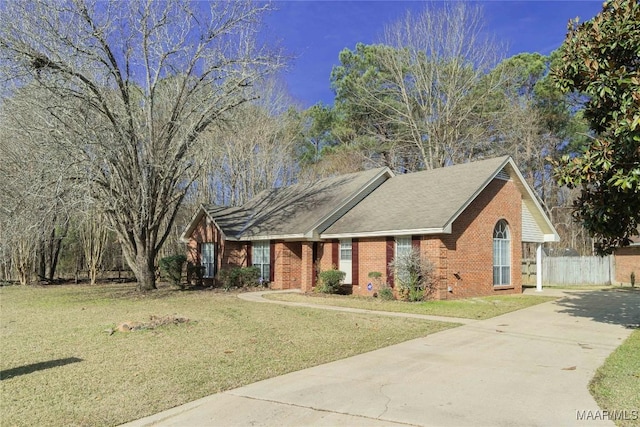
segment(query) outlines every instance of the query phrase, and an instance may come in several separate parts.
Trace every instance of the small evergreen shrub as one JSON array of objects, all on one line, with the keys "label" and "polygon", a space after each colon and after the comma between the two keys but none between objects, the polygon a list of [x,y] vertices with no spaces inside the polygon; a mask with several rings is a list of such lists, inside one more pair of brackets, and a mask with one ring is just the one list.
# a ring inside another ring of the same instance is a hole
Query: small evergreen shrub
[{"label": "small evergreen shrub", "polygon": [[182,255],[174,255],[172,256],[165,257],[159,260],[159,266],[162,274],[164,278],[168,279],[173,285],[181,288],[185,288],[181,282],[182,274],[182,270],[184,265],[186,261],[186,256]]},{"label": "small evergreen shrub", "polygon": [[260,268],[253,266],[249,267],[236,267],[220,271],[218,278],[224,290],[228,291],[233,288],[239,288],[251,286],[257,286],[261,285],[260,280]]},{"label": "small evergreen shrub", "polygon": [[381,282],[382,273],[377,271],[373,271],[368,273],[368,277],[374,281],[378,283]]},{"label": "small evergreen shrub", "polygon": [[395,300],[395,296],[392,289],[386,285],[380,289],[378,293],[378,296],[383,300],[388,301]]},{"label": "small evergreen shrub", "polygon": [[318,274],[319,283],[316,289],[319,293],[337,294],[340,289],[342,283],[347,273],[334,269],[323,271]]},{"label": "small evergreen shrub", "polygon": [[240,285],[243,287],[247,286],[251,286],[256,287],[262,284],[260,281],[261,273],[260,268],[255,266],[246,267],[240,268]]}]

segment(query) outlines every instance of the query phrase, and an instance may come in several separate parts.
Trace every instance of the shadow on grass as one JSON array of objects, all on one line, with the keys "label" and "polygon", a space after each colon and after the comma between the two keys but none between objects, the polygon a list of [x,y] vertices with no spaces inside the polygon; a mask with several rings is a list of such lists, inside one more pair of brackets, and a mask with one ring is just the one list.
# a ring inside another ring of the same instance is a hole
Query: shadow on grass
[{"label": "shadow on grass", "polygon": [[569,295],[556,301],[556,304],[564,308],[559,311],[573,316],[589,318],[596,321],[604,323],[623,325],[628,328],[633,329],[640,328],[640,291],[595,291],[573,292]]},{"label": "shadow on grass", "polygon": [[3,380],[18,376],[29,374],[38,371],[52,368],[62,366],[69,364],[83,361],[83,359],[72,357],[71,358],[57,359],[44,362],[40,362],[36,363],[0,371],[0,380]]}]

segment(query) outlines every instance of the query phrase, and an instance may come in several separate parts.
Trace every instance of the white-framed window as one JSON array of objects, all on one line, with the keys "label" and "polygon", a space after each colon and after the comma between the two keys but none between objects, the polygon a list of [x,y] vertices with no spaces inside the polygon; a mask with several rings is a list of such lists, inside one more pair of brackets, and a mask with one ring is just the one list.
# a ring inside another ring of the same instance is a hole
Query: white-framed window
[{"label": "white-framed window", "polygon": [[498,286],[511,285],[511,258],[510,251],[511,245],[509,228],[507,223],[505,220],[501,220],[494,226],[493,237],[493,285]]},{"label": "white-framed window", "polygon": [[395,257],[406,255],[411,253],[412,247],[412,240],[411,236],[397,236],[395,239]]},{"label": "white-framed window", "polygon": [[213,278],[215,275],[216,260],[215,257],[215,247],[214,243],[201,243],[201,264],[204,268],[203,275],[204,278]]},{"label": "white-framed window", "polygon": [[351,239],[341,239],[339,243],[339,263],[338,267],[340,271],[344,271],[345,275],[343,283],[348,284],[352,284],[353,279],[352,274],[352,270],[353,266],[352,262],[353,254],[353,244]]},{"label": "white-framed window", "polygon": [[401,257],[405,257],[411,254],[412,248],[412,240],[411,236],[395,236],[395,259],[396,267],[393,273],[397,280],[401,283],[408,283],[409,279],[408,272],[401,268],[397,268],[401,265],[406,265],[408,260],[407,258],[399,258]]},{"label": "white-framed window", "polygon": [[257,241],[252,243],[252,260],[253,266],[260,268],[261,277],[262,281],[268,282],[270,279],[270,241]]},{"label": "white-framed window", "polygon": [[343,261],[351,261],[352,259],[352,240],[350,239],[343,239],[345,240],[340,240],[340,260]]}]

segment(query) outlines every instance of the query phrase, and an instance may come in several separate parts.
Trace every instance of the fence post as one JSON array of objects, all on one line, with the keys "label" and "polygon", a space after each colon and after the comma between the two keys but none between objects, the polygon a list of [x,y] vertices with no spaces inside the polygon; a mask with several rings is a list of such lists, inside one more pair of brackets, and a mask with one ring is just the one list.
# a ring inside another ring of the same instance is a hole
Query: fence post
[{"label": "fence post", "polygon": [[613,254],[608,255],[609,261],[609,281],[608,285],[614,285],[615,283],[615,276],[616,278],[615,271],[615,255]]}]

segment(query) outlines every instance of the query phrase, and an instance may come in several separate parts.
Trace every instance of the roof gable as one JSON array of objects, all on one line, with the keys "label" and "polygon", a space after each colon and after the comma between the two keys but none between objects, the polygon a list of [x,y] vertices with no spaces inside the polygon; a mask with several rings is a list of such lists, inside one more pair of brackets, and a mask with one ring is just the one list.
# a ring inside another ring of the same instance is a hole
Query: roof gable
[{"label": "roof gable", "polygon": [[378,235],[425,234],[443,232],[503,167],[509,157],[502,157],[488,160],[456,165],[432,170],[399,175],[387,181],[357,206],[326,230],[322,237],[331,237],[349,234]]},{"label": "roof gable", "polygon": [[[394,174],[387,168],[379,168],[325,179],[310,183],[303,183],[285,187],[263,191],[241,207],[222,208],[214,206],[203,207],[203,210],[224,234],[227,239],[236,240],[299,239],[311,239],[318,238],[319,233],[368,195],[376,188]],[[196,225],[190,224],[182,235],[188,238]]]},{"label": "roof gable", "polygon": [[182,239],[188,238],[205,214],[220,229],[226,239],[237,240],[305,239],[426,234],[450,233],[452,224],[493,179],[512,179],[520,191],[529,223],[541,233],[543,241],[559,241],[558,235],[534,194],[510,157],[507,156],[396,176],[387,168],[381,168],[324,179],[316,182],[263,191],[241,207],[202,206],[183,234]]},{"label": "roof gable", "polygon": [[350,211],[339,219],[322,234],[322,238],[450,233],[452,224],[487,186],[494,179],[514,179],[536,223],[544,233],[546,241],[557,241],[557,234],[510,156],[496,158],[467,163],[431,170],[395,176],[376,189],[373,193]]}]

